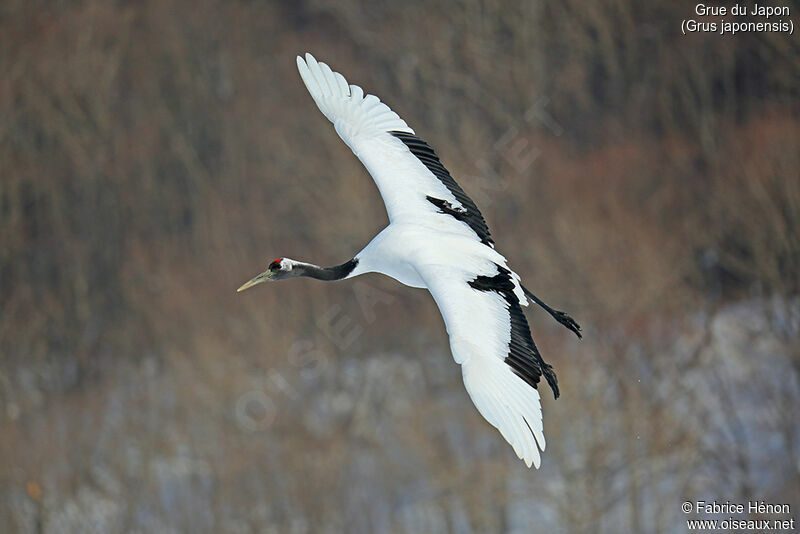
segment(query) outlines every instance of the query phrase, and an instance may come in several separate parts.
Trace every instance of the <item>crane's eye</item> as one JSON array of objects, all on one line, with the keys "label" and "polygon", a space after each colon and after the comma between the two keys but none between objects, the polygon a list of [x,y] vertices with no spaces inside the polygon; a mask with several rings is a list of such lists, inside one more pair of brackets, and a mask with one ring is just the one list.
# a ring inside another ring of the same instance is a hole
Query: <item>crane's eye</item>
[{"label": "crane's eye", "polygon": [[269,270],[273,271],[278,270],[281,268],[281,264],[282,258],[279,258],[270,263],[269,268],[268,266]]}]

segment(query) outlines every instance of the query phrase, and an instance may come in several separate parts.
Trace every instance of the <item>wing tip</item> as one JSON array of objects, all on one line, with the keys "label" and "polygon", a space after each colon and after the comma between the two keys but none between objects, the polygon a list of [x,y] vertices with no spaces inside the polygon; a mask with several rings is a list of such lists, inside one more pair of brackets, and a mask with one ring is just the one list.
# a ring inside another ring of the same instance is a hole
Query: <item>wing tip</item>
[{"label": "wing tip", "polygon": [[[528,468],[532,466],[538,469],[541,464],[541,453],[546,449],[542,420],[541,397],[537,389],[530,386],[507,368],[497,367],[495,360],[465,360],[461,362],[456,358],[457,362],[461,363],[465,387],[474,404],[482,416],[499,431],[502,436],[511,446],[516,456],[523,461]],[[454,356],[460,351],[450,341]]]},{"label": "wing tip", "polygon": [[299,68],[301,66],[308,68],[310,63],[316,63],[316,59],[310,53],[306,52],[307,53],[301,54],[296,56],[296,62]]},{"label": "wing tip", "polygon": [[337,124],[337,131],[344,139],[352,137],[355,132],[369,128],[382,132],[396,130],[414,134],[414,130],[396,113],[375,95],[367,94],[357,85],[350,85],[345,77],[325,63],[318,61],[309,51],[296,56],[296,63],[303,82],[320,110],[327,118],[336,124],[340,121],[351,125],[341,127]]}]

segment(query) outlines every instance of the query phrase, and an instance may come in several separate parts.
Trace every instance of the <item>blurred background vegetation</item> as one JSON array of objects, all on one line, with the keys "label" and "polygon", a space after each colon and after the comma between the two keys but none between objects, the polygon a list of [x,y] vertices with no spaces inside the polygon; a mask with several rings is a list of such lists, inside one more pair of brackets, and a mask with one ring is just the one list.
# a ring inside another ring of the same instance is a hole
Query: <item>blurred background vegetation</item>
[{"label": "blurred background vegetation", "polygon": [[[692,15],[693,4],[667,1],[423,2],[88,1],[60,2],[5,0],[0,8],[0,530],[4,532],[467,533],[490,532],[686,532],[679,503],[692,499],[800,503],[800,47],[797,36],[769,33],[680,35],[680,21]],[[308,50],[387,103],[436,148],[446,166],[481,208],[502,251],[536,294],[579,319],[586,334],[580,343],[535,309],[529,313],[536,341],[561,378],[562,398],[542,395],[548,446],[540,471],[528,471],[468,401],[435,304],[427,294],[374,275],[336,284],[297,280],[236,295],[235,289],[280,254],[328,265],[347,260],[388,221],[373,182],[317,110],[297,75],[294,56]],[[798,2],[787,2],[796,25]]]}]

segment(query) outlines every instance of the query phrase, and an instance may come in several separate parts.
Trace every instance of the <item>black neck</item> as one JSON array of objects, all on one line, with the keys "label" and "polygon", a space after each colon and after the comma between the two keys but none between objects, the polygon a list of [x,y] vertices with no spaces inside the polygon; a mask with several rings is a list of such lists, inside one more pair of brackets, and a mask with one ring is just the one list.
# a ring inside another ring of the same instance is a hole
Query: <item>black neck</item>
[{"label": "black neck", "polygon": [[324,281],[331,281],[340,280],[348,276],[355,268],[358,263],[358,259],[354,258],[340,265],[329,267],[321,267],[309,264],[301,266],[302,271],[300,275]]}]

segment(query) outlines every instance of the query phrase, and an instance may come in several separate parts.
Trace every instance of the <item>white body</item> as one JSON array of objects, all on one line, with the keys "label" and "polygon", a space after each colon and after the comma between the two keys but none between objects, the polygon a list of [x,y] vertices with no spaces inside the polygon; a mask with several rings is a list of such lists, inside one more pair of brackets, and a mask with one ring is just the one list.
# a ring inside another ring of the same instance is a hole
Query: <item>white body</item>
[{"label": "white body", "polygon": [[[439,210],[427,197],[445,200],[456,210],[465,209],[451,190],[427,168],[393,132],[415,133],[400,117],[373,95],[367,95],[357,86],[348,84],[343,76],[306,54],[305,59],[298,57],[297,62],[301,76],[318,107],[333,124],[337,132],[370,172],[385,203],[390,222],[356,257],[358,264],[349,277],[368,272],[383,273],[408,286],[429,289],[445,321],[454,360],[461,365],[466,389],[481,414],[496,427],[528,466],[541,464],[539,450],[545,449],[539,392],[514,372],[505,361],[512,338],[510,307],[528,305],[517,275],[508,268],[506,259],[491,246],[484,243],[468,224]],[[508,269],[513,283],[512,303],[499,292],[476,289],[469,284],[480,276],[491,277],[497,275],[501,268]]]}]

